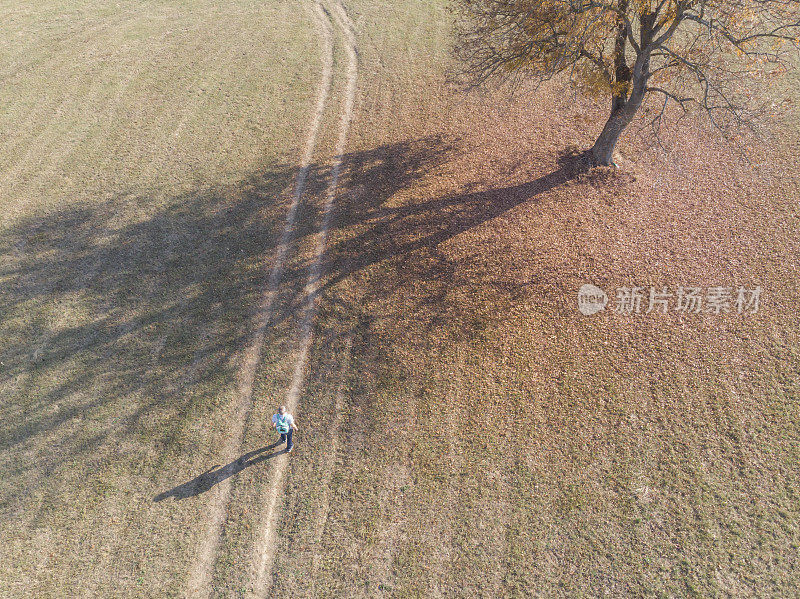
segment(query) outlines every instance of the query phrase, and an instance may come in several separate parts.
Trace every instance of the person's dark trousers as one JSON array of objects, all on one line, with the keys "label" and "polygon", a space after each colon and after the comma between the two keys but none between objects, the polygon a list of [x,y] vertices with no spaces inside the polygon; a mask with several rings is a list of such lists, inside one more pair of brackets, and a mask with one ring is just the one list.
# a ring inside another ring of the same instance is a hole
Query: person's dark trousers
[{"label": "person's dark trousers", "polygon": [[281,434],[280,441],[282,443],[285,441],[287,444],[286,450],[291,450],[293,446],[293,442],[292,437],[293,433],[293,429],[291,429],[285,434]]}]

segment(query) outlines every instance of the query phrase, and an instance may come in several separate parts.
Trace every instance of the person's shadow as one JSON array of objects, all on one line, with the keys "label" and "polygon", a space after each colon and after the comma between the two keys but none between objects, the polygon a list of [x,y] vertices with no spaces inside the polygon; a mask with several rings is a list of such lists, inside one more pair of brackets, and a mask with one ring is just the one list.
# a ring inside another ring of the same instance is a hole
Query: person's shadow
[{"label": "person's shadow", "polygon": [[153,502],[159,502],[172,496],[177,500],[196,496],[209,490],[215,485],[248,467],[286,453],[286,449],[267,454],[263,453],[273,449],[282,443],[278,442],[244,454],[237,459],[223,466],[216,465],[204,473],[189,481],[179,485],[154,497]]}]

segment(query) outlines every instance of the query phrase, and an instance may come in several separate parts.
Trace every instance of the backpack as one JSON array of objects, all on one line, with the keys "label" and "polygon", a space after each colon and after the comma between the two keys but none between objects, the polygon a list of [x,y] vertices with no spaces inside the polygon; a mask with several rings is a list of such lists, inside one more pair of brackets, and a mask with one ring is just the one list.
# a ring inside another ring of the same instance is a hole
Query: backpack
[{"label": "backpack", "polygon": [[287,434],[290,428],[285,415],[278,414],[276,421],[276,429],[278,433],[283,434]]}]

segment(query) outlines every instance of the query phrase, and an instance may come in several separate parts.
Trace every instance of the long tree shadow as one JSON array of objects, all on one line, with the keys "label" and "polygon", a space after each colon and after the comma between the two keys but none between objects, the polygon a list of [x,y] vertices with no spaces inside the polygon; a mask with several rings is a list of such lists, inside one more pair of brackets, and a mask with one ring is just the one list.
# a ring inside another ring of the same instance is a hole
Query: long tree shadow
[{"label": "long tree shadow", "polygon": [[[566,184],[591,169],[585,153],[567,150],[557,157],[558,168],[533,180],[515,185],[478,191],[468,190],[486,182],[470,181],[466,191],[394,205],[388,205],[393,196],[445,162],[457,148],[457,141],[434,137],[398,146],[388,146],[344,156],[342,180],[344,191],[337,197],[333,228],[355,232],[328,247],[323,258],[323,271],[328,277],[316,293],[321,294],[357,273],[383,262],[391,263],[375,285],[374,292],[378,297],[404,293],[422,283],[427,286],[419,300],[419,313],[425,312],[429,326],[444,318],[442,310],[448,307],[442,297],[460,283],[455,272],[465,264],[456,264],[438,250],[440,245],[462,233],[499,217],[524,203],[533,201],[550,190]],[[289,302],[279,318],[286,318],[301,308],[299,304]],[[309,264],[303,263],[288,274],[289,278],[301,278]],[[507,288],[504,292],[512,295],[518,290]],[[466,317],[450,313],[448,319]],[[536,278],[552,273],[533,273]],[[306,301],[299,294],[296,302]]]},{"label": "long tree shadow", "polygon": [[[253,334],[252,316],[263,292],[284,222],[297,169],[275,164],[234,185],[194,190],[172,196],[159,190],[120,193],[105,201],[73,205],[42,215],[19,218],[3,231],[0,246],[0,386],[5,399],[0,408],[0,448],[25,450],[35,438],[47,436],[52,463],[25,458],[13,462],[16,475],[32,471],[41,479],[51,475],[67,457],[92,456],[84,468],[99,460],[117,460],[115,439],[135,437],[143,457],[148,444],[156,443],[162,463],[195,447],[198,437],[194,424],[218,410],[217,399],[233,386],[242,351]],[[571,179],[581,170],[579,157],[565,156],[557,170],[530,182],[506,188],[462,192],[404,203],[394,203],[395,196],[449,161],[458,148],[458,140],[430,137],[387,145],[346,155],[332,225],[331,243],[324,256],[325,281],[321,293],[376,264],[388,261],[384,274],[368,284],[364,306],[333,297],[323,308],[342,312],[342,328],[358,329],[365,342],[375,334],[375,320],[406,317],[401,312],[375,314],[366,305],[390,293],[414,297],[419,320],[428,327],[443,319],[461,319],[471,328],[470,315],[457,313],[444,297],[450,288],[472,284],[459,278],[458,265],[437,250],[441,243]],[[296,259],[287,261],[277,311],[270,325],[268,351],[288,342],[294,320],[306,299],[303,289],[310,263]],[[322,198],[331,174],[330,165],[316,164],[310,168],[307,188],[290,241],[295,244],[320,230]],[[219,475],[232,476],[241,470],[233,463],[178,486],[175,495],[202,488]],[[0,506],[17,500],[12,495],[0,498]]]},{"label": "long tree shadow", "polygon": [[[568,182],[589,168],[584,154],[568,152],[558,157],[559,168],[532,181],[516,185],[476,192],[459,193],[396,207],[385,207],[382,203],[362,204],[350,201],[340,207],[341,220],[337,224],[343,227],[357,223],[375,223],[367,230],[335,247],[331,248],[327,255],[328,270],[337,274],[328,283],[333,284],[356,271],[391,257],[404,256],[422,249],[430,250],[461,233],[495,218],[519,205]],[[350,174],[356,180],[372,181],[369,185],[381,187],[381,181],[374,181],[372,169],[361,173],[355,165]],[[390,171],[383,176],[394,179],[394,173]],[[360,157],[349,157],[356,166]]]},{"label": "long tree shadow", "polygon": [[[63,207],[11,219],[0,234],[0,419],[0,462],[14,475],[0,496],[0,508],[19,507],[30,484],[43,485],[57,472],[98,471],[97,464],[155,462],[158,469],[195,450],[204,433],[195,425],[218,412],[221,399],[234,387],[242,351],[252,342],[254,313],[262,296],[283,229],[297,171],[293,166],[275,164],[231,185],[201,188],[172,195],[165,189],[124,190],[107,199],[68,203]],[[402,143],[360,153],[355,159],[364,164],[376,161],[376,156],[393,156],[399,167],[396,187],[407,185],[447,158],[450,149],[433,139]],[[294,246],[319,228],[320,201],[332,173],[329,164],[311,165],[306,189],[290,241]],[[290,261],[280,282],[282,301],[298,302],[307,273]],[[289,325],[276,318],[271,325],[267,353],[280,354],[280,343],[289,343]],[[46,441],[48,449],[43,459],[31,450]],[[121,439],[128,443],[126,452],[119,450]]]},{"label": "long tree shadow", "polygon": [[[122,194],[101,205],[70,207],[42,217],[21,219],[0,240],[0,280],[0,305],[6,336],[0,346],[1,384],[8,388],[26,418],[9,418],[0,438],[0,446],[8,447],[58,427],[114,401],[135,401],[138,410],[120,410],[125,426],[135,427],[143,412],[192,408],[198,401],[191,394],[192,387],[229,372],[228,364],[247,335],[247,302],[253,300],[265,277],[251,266],[262,261],[279,224],[280,202],[271,201],[292,178],[292,169],[277,168],[233,189],[210,189],[171,198],[164,209],[152,211],[157,191],[141,194]],[[168,423],[162,434],[170,436],[179,432]],[[135,213],[153,213],[143,219]]]}]

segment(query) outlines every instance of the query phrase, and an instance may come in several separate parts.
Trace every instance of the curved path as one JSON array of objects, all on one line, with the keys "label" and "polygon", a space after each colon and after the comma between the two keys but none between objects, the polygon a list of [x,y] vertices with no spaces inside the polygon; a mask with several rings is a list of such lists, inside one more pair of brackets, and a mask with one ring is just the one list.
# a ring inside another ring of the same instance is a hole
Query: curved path
[{"label": "curved path", "polygon": [[[220,459],[229,462],[236,459],[240,452],[246,422],[252,406],[252,394],[255,375],[262,353],[266,332],[273,315],[273,307],[282,276],[291,234],[294,228],[299,204],[304,191],[323,116],[332,85],[333,63],[333,34],[331,22],[319,4],[313,6],[313,18],[319,30],[319,40],[322,59],[322,69],[316,97],[315,107],[309,127],[292,200],[277,249],[265,292],[256,314],[256,326],[244,354],[242,364],[237,375],[238,397],[235,416],[231,432]],[[214,563],[219,549],[220,540],[231,494],[232,479],[228,478],[213,489],[207,516],[208,525],[200,541],[194,563],[188,578],[187,597],[209,597],[212,590],[211,586]]]},{"label": "curved path", "polygon": [[[305,303],[301,326],[301,346],[294,370],[291,385],[286,395],[285,404],[291,413],[297,406],[305,377],[305,371],[313,336],[313,323],[316,311],[323,256],[326,247],[329,226],[335,199],[354,106],[357,78],[358,56],[357,43],[352,22],[338,0],[332,4],[330,14],[319,3],[317,7],[324,17],[332,20],[344,35],[347,58],[346,85],[339,126],[339,134],[335,150],[334,164],[324,207],[322,227],[319,234],[314,259],[309,269],[307,282],[304,289]],[[255,597],[264,597],[268,595],[272,584],[271,567],[274,558],[279,510],[278,501],[285,483],[286,460],[280,460],[277,464],[263,498],[265,509],[261,527],[262,533],[257,540],[254,550],[255,580]]]}]

